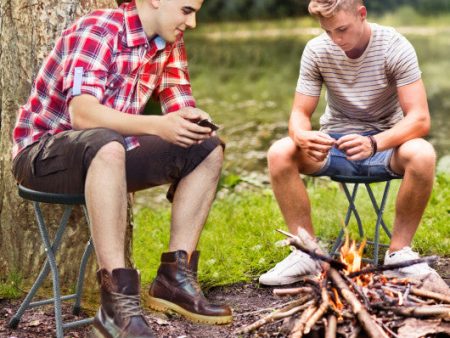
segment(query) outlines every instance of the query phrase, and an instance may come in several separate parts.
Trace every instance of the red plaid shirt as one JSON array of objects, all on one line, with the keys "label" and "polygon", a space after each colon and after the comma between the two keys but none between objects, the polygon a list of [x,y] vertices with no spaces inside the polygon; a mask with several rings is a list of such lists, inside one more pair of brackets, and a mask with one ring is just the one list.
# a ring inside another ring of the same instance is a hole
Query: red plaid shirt
[{"label": "red plaid shirt", "polygon": [[[20,110],[13,134],[14,143],[13,150],[13,158],[26,147],[36,142],[45,134],[53,134],[72,129],[68,108],[70,101],[73,96],[75,68],[82,67],[83,74],[77,86],[78,92],[93,95],[104,105],[128,114],[140,114],[148,100],[152,95],[160,101],[163,113],[176,111],[183,107],[195,105],[190,84],[184,42],[181,35],[174,44],[166,44],[162,38],[158,37],[149,41],[143,29],[137,13],[135,2],[131,1],[116,9],[98,10],[81,18],[71,27],[64,31],[38,73],[28,101]],[[140,145],[135,137],[125,137],[128,150]]]}]

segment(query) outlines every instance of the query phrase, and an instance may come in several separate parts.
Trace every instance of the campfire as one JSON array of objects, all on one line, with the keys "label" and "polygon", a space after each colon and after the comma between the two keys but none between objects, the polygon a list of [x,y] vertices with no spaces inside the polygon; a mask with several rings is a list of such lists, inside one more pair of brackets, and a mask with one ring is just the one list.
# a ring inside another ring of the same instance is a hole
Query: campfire
[{"label": "campfire", "polygon": [[445,333],[450,334],[450,295],[447,290],[440,292],[428,291],[422,288],[420,281],[406,279],[388,278],[382,272],[425,262],[430,263],[438,259],[435,256],[413,260],[399,264],[379,266],[362,266],[362,260],[365,240],[358,247],[355,242],[350,243],[348,235],[340,251],[340,258],[337,260],[323,254],[315,241],[303,229],[297,237],[279,229],[277,230],[289,237],[281,243],[281,246],[291,245],[321,262],[322,273],[315,278],[305,278],[303,286],[294,288],[274,289],[274,294],[283,297],[290,297],[290,300],[257,321],[236,331],[236,335],[256,333],[265,325],[278,321],[283,321],[279,330],[275,334],[297,338],[303,337],[314,331],[325,338],[337,337],[424,337],[431,334]]}]

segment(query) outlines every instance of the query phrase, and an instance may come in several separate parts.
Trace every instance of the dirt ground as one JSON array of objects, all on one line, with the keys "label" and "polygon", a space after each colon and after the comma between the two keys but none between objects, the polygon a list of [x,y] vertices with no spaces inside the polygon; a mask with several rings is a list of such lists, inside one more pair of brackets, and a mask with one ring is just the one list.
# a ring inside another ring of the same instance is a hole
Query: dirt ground
[{"label": "dirt ground", "polygon": [[[208,337],[236,337],[235,330],[259,319],[261,315],[267,313],[260,310],[276,307],[288,301],[272,295],[272,288],[259,287],[255,282],[250,284],[239,284],[210,290],[207,294],[208,298],[216,302],[228,303],[234,308],[234,319],[232,324],[219,326],[211,326],[191,323],[176,315],[166,315],[153,312],[145,311],[147,317],[157,337],[175,337],[182,338],[193,337],[197,338]],[[4,338],[53,337],[54,333],[53,308],[49,306],[26,311],[18,328],[14,330],[7,328],[7,323],[18,307],[21,300],[0,300],[0,337]],[[441,258],[434,267],[450,286],[450,258]],[[278,331],[278,326],[272,325],[264,327],[263,332],[259,332],[259,337],[282,337],[286,335]],[[75,330],[65,330],[65,337],[86,337],[90,331],[90,327],[83,327]],[[65,304],[63,308],[64,320],[70,320],[74,318],[71,314],[70,304]],[[321,336],[317,332],[315,336]]]}]

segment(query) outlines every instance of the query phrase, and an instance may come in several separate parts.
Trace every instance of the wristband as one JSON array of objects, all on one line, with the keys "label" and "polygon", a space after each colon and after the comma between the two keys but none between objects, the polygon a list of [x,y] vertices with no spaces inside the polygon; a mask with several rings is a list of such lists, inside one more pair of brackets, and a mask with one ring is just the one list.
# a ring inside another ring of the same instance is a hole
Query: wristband
[{"label": "wristband", "polygon": [[373,157],[377,152],[377,142],[375,138],[373,137],[375,136],[370,135],[366,137],[370,138],[369,139],[371,144],[372,149],[372,153],[371,153],[370,157]]}]

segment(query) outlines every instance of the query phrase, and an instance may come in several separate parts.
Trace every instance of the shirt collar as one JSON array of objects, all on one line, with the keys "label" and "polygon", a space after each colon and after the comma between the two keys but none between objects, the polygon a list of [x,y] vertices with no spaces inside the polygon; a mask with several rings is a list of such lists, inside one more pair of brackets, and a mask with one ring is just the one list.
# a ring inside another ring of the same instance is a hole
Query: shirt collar
[{"label": "shirt collar", "polygon": [[[147,44],[150,42],[145,33],[137,11],[135,2],[134,0],[129,3],[125,3],[122,5],[124,12],[124,19],[125,33],[123,41],[128,47],[134,47]],[[161,36],[157,36],[151,39],[155,43],[158,50],[163,50],[166,46],[166,42]]]}]

